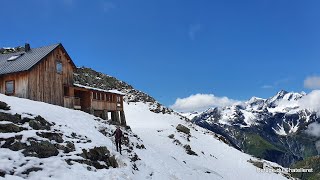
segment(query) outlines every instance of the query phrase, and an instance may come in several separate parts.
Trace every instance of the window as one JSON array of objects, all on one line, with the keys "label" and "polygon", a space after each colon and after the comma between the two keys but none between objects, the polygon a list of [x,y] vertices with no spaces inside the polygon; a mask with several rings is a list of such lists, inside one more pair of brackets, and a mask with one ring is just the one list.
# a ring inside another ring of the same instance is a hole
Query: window
[{"label": "window", "polygon": [[61,74],[63,70],[62,62],[58,61],[56,63],[56,69],[57,73]]},{"label": "window", "polygon": [[101,95],[101,100],[104,101],[105,99],[105,94],[103,92]]},{"label": "window", "polygon": [[121,102],[121,97],[119,96],[117,96],[117,102]]},{"label": "window", "polygon": [[11,81],[6,81],[5,86],[5,94],[8,95],[13,95],[15,90],[14,85],[14,81],[13,80]]},{"label": "window", "polygon": [[93,92],[93,99],[97,99],[97,93],[95,92]]}]

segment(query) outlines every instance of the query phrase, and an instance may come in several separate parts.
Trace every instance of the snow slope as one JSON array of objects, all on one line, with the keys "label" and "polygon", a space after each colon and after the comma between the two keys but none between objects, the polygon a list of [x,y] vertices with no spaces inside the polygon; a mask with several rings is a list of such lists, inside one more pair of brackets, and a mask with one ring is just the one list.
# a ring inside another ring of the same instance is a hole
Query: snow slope
[{"label": "snow slope", "polygon": [[[5,171],[14,171],[13,175],[6,175],[4,179],[19,179],[23,178],[32,179],[66,179],[70,180],[75,179],[162,179],[236,179],[287,179],[279,174],[258,172],[256,167],[247,161],[256,159],[231,147],[216,138],[213,133],[182,120],[180,116],[172,114],[168,114],[154,113],[149,110],[150,105],[142,103],[130,103],[125,105],[125,111],[128,125],[132,127],[132,132],[122,129],[127,135],[133,147],[133,152],[129,152],[123,145],[124,151],[122,156],[116,152],[111,138],[102,134],[98,131],[105,129],[109,134],[116,128],[112,125],[110,125],[105,121],[86,113],[40,102],[33,101],[14,97],[10,97],[0,94],[0,101],[5,102],[11,106],[11,110],[7,111],[0,110],[2,112],[17,113],[23,116],[32,118],[38,114],[50,122],[55,122],[54,128],[63,134],[63,140],[74,141],[70,137],[73,132],[89,140],[85,143],[81,141],[74,142],[76,150],[66,155],[60,151],[58,156],[54,156],[47,158],[26,157],[19,151],[12,151],[9,149],[1,148],[0,155],[0,170]],[[77,154],[82,153],[82,149],[88,149],[96,146],[105,146],[110,150],[110,154],[115,156],[119,164],[120,168],[100,169],[94,169],[88,170],[88,165],[77,163],[69,166],[64,159],[80,158]],[[25,127],[29,129],[16,133],[0,133],[0,138],[6,138],[21,134],[25,140],[29,137],[40,138],[36,136],[36,131],[26,126]],[[191,136],[189,137],[185,134],[176,130],[177,124],[182,124],[190,128]],[[41,171],[32,172],[28,175],[21,173],[32,166],[42,167]],[[198,156],[188,155],[183,147],[187,143]],[[130,157],[135,152],[141,160],[133,162]],[[136,147],[143,142],[146,149],[140,149]],[[269,166],[280,167],[276,164],[263,161]],[[167,136],[173,134],[173,139]]]},{"label": "snow slope", "polygon": [[[179,116],[167,114],[156,114],[148,111],[148,105],[141,103],[126,104],[125,109],[127,117],[127,122],[138,136],[141,137],[148,151],[138,151],[137,153],[144,162],[143,165],[145,170],[152,174],[153,179],[230,179],[230,180],[242,178],[247,179],[287,179],[277,174],[261,173],[257,172],[257,168],[246,161],[250,159],[256,159],[248,155],[243,153],[214,138],[214,134],[193,124],[181,120]],[[183,144],[189,144],[193,150],[199,155],[197,156],[187,155],[183,147],[175,144],[172,139],[167,137],[172,134]],[[175,127],[179,124],[182,124],[190,128],[191,136],[188,141],[185,134],[178,132]],[[269,162],[267,163],[277,167],[277,165]]]}]

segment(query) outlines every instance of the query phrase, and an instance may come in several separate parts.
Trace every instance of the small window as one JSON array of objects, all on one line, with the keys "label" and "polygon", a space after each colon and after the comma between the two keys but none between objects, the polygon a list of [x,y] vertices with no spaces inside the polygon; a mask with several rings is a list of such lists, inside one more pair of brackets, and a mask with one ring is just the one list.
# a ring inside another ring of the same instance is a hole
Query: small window
[{"label": "small window", "polygon": [[57,73],[61,74],[63,70],[62,62],[57,61],[56,65],[56,69]]},{"label": "small window", "polygon": [[93,99],[97,99],[97,93],[95,92],[93,92]]},{"label": "small window", "polygon": [[121,102],[121,97],[119,96],[117,96],[117,102]]},{"label": "small window", "polygon": [[103,92],[101,95],[101,100],[104,101],[105,99],[105,94]]},{"label": "small window", "polygon": [[6,84],[5,89],[5,94],[9,95],[13,95],[15,90],[14,85],[14,81],[6,81],[6,82],[5,86]]}]

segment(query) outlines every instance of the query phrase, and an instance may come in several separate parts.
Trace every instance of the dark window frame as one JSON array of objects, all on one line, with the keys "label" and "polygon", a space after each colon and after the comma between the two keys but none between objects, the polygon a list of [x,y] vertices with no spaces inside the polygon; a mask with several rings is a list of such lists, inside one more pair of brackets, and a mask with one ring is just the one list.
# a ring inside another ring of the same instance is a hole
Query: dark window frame
[{"label": "dark window frame", "polygon": [[[14,95],[15,93],[15,80],[8,80],[6,81],[5,82],[5,94],[8,95]],[[13,89],[12,93],[8,93],[7,90],[7,83],[9,82],[13,82]]]}]

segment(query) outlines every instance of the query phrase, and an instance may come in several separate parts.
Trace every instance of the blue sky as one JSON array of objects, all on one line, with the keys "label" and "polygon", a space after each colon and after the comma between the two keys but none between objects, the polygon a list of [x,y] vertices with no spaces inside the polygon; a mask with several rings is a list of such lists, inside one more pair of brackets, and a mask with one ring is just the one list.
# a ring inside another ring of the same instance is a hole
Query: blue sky
[{"label": "blue sky", "polygon": [[[245,100],[253,96],[257,96],[265,98],[271,96],[281,89],[289,91],[308,91],[319,88],[320,46],[320,1],[268,0],[245,0],[241,1],[201,0],[99,0],[95,1],[75,0],[62,0],[58,1],[42,0],[35,0],[25,1],[11,0],[1,2],[0,11],[0,16],[2,20],[0,31],[0,46],[17,46],[29,42],[33,48],[58,42],[62,42],[76,64],[87,66],[125,81],[137,88],[148,93],[166,105],[173,105],[177,98],[183,98],[198,94],[212,94],[217,98],[225,96],[235,100]],[[309,78],[311,84],[304,83]]]}]

